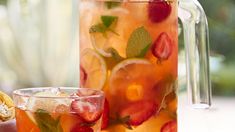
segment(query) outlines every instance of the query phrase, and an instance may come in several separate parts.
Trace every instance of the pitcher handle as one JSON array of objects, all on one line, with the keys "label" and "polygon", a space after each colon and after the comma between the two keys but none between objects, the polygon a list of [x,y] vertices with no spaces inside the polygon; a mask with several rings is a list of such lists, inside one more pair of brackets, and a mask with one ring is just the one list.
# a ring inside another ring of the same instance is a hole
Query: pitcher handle
[{"label": "pitcher handle", "polygon": [[211,105],[211,87],[209,69],[209,34],[207,20],[206,16],[203,9],[200,4],[197,0],[180,0],[179,2],[179,6],[178,10],[179,16],[183,24],[184,37],[186,54],[187,79],[187,84],[189,100],[194,108],[209,108]]}]

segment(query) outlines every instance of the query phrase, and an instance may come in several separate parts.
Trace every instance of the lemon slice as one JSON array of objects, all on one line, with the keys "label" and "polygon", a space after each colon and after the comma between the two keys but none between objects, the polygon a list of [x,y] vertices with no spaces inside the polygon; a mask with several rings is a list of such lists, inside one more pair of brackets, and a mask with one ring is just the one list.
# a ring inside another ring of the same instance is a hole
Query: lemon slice
[{"label": "lemon slice", "polygon": [[107,49],[110,48],[109,40],[106,36],[105,38],[104,35],[100,33],[92,33],[91,36],[91,40],[93,48],[99,53],[103,56],[106,57],[111,57],[112,55],[111,53],[107,52]]},{"label": "lemon slice", "polygon": [[85,72],[87,76],[85,82],[82,87],[90,88],[101,89],[102,89],[106,80],[107,72],[106,64],[103,58],[95,51],[91,49],[85,49],[81,54],[81,65],[84,69]]},{"label": "lemon slice", "polygon": [[33,113],[29,111],[25,111],[26,114],[31,121],[35,124],[37,124],[35,117],[34,119],[34,114]]},{"label": "lemon slice", "polygon": [[14,104],[11,98],[6,94],[0,91],[0,121],[4,121],[12,119],[15,117],[15,113]]},{"label": "lemon slice", "polygon": [[14,104],[11,98],[6,94],[0,91],[0,103],[3,102],[9,107],[14,107]]},{"label": "lemon slice", "polygon": [[109,84],[110,90],[109,89],[111,95],[116,96],[125,97],[126,101],[134,101],[153,98],[151,95],[154,91],[151,90],[154,86],[156,83],[156,74],[155,69],[152,63],[145,59],[128,59],[121,62],[114,67],[111,73],[110,78]]}]

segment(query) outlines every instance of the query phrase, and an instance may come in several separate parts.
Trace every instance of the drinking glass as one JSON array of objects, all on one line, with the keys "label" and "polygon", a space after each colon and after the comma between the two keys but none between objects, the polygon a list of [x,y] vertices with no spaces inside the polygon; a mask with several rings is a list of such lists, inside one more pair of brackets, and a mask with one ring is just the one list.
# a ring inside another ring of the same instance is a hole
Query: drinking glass
[{"label": "drinking glass", "polygon": [[42,87],[40,88],[33,88],[21,89],[14,91],[13,96],[14,102],[16,106],[16,123],[18,132],[77,132],[84,131],[91,132],[89,131],[99,132],[101,128],[101,118],[103,110],[104,98],[104,94],[101,90],[75,88],[69,87],[54,87],[56,88],[48,87]]}]

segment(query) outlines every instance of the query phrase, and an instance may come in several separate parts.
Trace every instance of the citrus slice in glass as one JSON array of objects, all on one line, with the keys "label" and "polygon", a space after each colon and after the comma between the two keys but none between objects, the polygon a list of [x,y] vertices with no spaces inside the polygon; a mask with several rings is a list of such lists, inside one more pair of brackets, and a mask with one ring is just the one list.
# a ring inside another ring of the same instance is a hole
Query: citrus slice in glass
[{"label": "citrus slice in glass", "polygon": [[91,40],[93,48],[99,53],[103,56],[106,57],[111,57],[112,55],[112,54],[106,51],[109,47],[110,49],[110,46],[108,38],[103,35],[104,34],[98,33],[91,33]]},{"label": "citrus slice in glass", "polygon": [[[38,111],[36,110],[40,109],[44,110],[50,113],[56,113],[59,107],[57,107],[63,105],[68,107],[69,108],[70,103],[69,99],[64,99],[56,98],[57,97],[66,97],[70,96],[63,92],[61,92],[59,88],[51,88],[51,90],[38,92],[33,95],[33,96],[28,99],[28,102],[26,106],[27,111],[25,111],[26,114],[31,121],[35,124],[37,124],[36,120],[34,116],[33,112]],[[51,98],[54,97],[56,97],[55,98]]]},{"label": "citrus slice in glass", "polygon": [[39,128],[37,126],[36,121],[33,116],[33,114],[28,111],[18,110],[16,110],[17,120],[19,122],[23,122],[24,126],[23,127],[19,127],[18,130],[19,131],[29,132],[31,131],[36,132],[40,132]]},{"label": "citrus slice in glass", "polygon": [[146,99],[152,99],[153,97],[151,96],[154,91],[154,87],[157,82],[154,65],[147,60],[145,59],[128,59],[121,62],[114,67],[111,73],[110,78],[109,86],[110,88],[110,92],[113,96],[117,96],[124,97],[122,100],[125,102],[132,101],[136,101]]},{"label": "citrus slice in glass", "polygon": [[[57,107],[57,106],[62,105],[69,106],[71,102],[70,103],[69,99],[64,99],[56,98],[57,97],[66,97],[70,96],[63,92],[61,92],[59,88],[51,88],[50,90],[46,91],[41,91],[36,93],[31,97],[30,97],[26,106],[26,109],[30,111],[37,111],[38,109],[42,109],[49,112],[55,112]],[[55,98],[51,98],[54,97],[56,97]]]},{"label": "citrus slice in glass", "polygon": [[102,89],[105,83],[107,74],[106,64],[103,58],[95,51],[91,49],[86,49],[82,51],[81,56],[81,61],[80,59],[81,67],[85,70],[82,72],[85,72],[87,76],[85,81],[82,81],[85,83],[80,86],[82,87],[89,88]]}]

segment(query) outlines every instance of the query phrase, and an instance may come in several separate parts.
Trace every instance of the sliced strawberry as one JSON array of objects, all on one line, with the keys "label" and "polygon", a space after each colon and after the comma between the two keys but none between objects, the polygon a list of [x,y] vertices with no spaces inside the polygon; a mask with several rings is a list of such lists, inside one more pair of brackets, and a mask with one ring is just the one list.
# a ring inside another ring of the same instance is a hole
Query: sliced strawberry
[{"label": "sliced strawberry", "polygon": [[176,120],[172,120],[168,122],[163,125],[161,129],[161,132],[177,132],[177,121]]},{"label": "sliced strawberry", "polygon": [[85,70],[81,65],[80,67],[80,86],[84,86],[86,82],[87,78],[87,74]]},{"label": "sliced strawberry", "polygon": [[170,3],[166,1],[162,0],[154,0],[150,2],[149,1],[148,10],[148,14],[149,18],[152,22],[157,23],[162,21],[166,19],[170,14],[172,9]]},{"label": "sliced strawberry", "polygon": [[171,38],[169,37],[167,33],[163,32],[163,34],[162,32],[154,43],[152,47],[152,54],[156,57],[161,61],[163,60],[167,60],[170,56],[172,53],[173,48],[171,47],[173,46]]},{"label": "sliced strawberry", "polygon": [[76,125],[75,127],[70,130],[70,132],[93,132],[93,129],[87,126],[80,126],[80,124]]},{"label": "sliced strawberry", "polygon": [[92,123],[98,120],[98,118],[99,120],[102,114],[102,111],[98,110],[97,109],[95,105],[94,104],[87,101],[82,101],[76,100],[71,103],[71,108],[73,112],[74,112],[80,116],[84,121],[88,123]]},{"label": "sliced strawberry", "polygon": [[102,130],[106,128],[108,126],[109,120],[109,104],[107,99],[105,99],[104,106],[103,114],[102,119],[102,123],[101,128]]},{"label": "sliced strawberry", "polygon": [[121,110],[119,114],[121,118],[124,118],[129,116],[129,120],[127,122],[128,126],[129,125],[137,126],[141,124],[145,121],[149,119],[151,116],[155,114],[158,108],[158,107],[155,102],[151,101],[145,101],[141,100],[143,101],[137,101],[129,104]]}]

